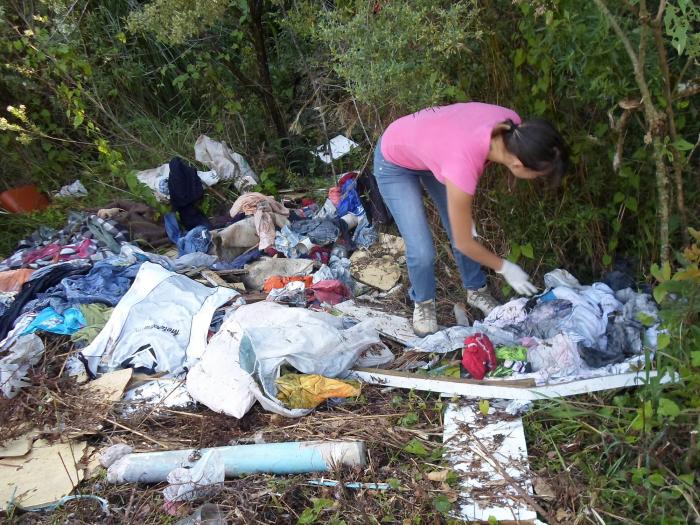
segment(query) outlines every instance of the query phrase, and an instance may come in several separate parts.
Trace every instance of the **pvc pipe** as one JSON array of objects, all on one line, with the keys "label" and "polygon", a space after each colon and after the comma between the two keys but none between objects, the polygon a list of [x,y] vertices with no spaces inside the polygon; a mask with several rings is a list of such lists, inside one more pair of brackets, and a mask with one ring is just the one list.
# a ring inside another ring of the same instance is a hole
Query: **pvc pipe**
[{"label": "pvc pipe", "polygon": [[[290,442],[216,447],[224,461],[225,477],[232,477],[254,473],[293,474],[330,471],[337,466],[364,466],[366,462],[366,451],[364,442],[334,442],[312,441],[310,442]],[[109,483],[156,483],[165,481],[169,472],[178,467],[192,467],[202,455],[210,449],[188,449],[182,450],[127,454],[111,465],[108,470],[107,479]]]}]

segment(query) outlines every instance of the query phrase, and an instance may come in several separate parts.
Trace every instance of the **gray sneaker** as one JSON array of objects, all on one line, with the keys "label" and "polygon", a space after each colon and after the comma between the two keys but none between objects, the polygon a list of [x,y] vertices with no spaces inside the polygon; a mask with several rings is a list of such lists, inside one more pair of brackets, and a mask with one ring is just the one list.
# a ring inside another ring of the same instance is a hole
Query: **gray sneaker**
[{"label": "gray sneaker", "polygon": [[467,297],[467,304],[470,306],[479,310],[486,316],[496,307],[501,304],[488,292],[487,286],[483,286],[482,288],[474,290],[468,290]]},{"label": "gray sneaker", "polygon": [[436,315],[436,308],[434,299],[421,302],[415,302],[413,318],[413,329],[415,334],[421,338],[438,331],[438,325]]}]

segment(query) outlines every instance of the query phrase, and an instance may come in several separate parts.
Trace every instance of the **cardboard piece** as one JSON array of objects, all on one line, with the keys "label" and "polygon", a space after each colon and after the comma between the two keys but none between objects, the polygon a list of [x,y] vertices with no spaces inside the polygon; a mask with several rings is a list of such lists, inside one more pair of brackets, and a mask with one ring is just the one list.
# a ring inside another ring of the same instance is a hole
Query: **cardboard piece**
[{"label": "cardboard piece", "polygon": [[4,458],[0,463],[0,510],[7,510],[10,504],[29,507],[45,505],[56,501],[68,494],[82,481],[84,474],[80,462],[85,452],[87,445],[85,441],[50,444],[43,440],[37,440],[29,454],[14,458]]},{"label": "cardboard piece", "polygon": [[354,301],[350,300],[337,304],[334,308],[343,314],[354,318],[359,321],[372,320],[375,328],[379,333],[399,343],[404,344],[416,338],[409,320],[405,318],[387,313],[380,310],[362,306],[357,306]]},{"label": "cardboard piece", "polygon": [[[445,413],[443,438],[447,459],[460,478],[461,493],[460,498],[455,506],[454,517],[470,522],[487,522],[494,518],[500,523],[506,522],[533,523],[538,514],[528,505],[523,495],[532,493],[526,443],[522,419],[491,407],[487,417],[482,415],[475,401],[449,404]],[[509,479],[503,476],[504,471]]]},{"label": "cardboard piece", "polygon": [[16,438],[0,444],[0,458],[19,457],[26,455],[31,450],[34,440],[39,434],[39,429],[34,429]]},{"label": "cardboard piece", "polygon": [[130,367],[105,374],[87,384],[82,387],[87,394],[94,398],[101,398],[102,401],[115,403],[120,400],[127,385],[131,379],[133,371]]},{"label": "cardboard piece", "polygon": [[395,262],[395,258],[390,255],[385,255],[378,258],[373,257],[369,252],[358,250],[350,257],[351,265],[351,274],[356,280],[385,292],[390,290],[397,284],[401,277],[401,271],[399,265]]}]

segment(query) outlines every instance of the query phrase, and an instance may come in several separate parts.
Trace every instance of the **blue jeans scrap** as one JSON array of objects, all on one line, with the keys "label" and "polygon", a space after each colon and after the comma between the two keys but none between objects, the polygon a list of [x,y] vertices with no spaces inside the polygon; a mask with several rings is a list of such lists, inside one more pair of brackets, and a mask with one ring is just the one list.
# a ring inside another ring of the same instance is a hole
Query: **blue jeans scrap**
[{"label": "blue jeans scrap", "polygon": [[434,265],[436,254],[434,243],[427,218],[423,201],[423,187],[434,202],[439,212],[442,224],[448,234],[464,288],[468,290],[478,289],[485,285],[486,278],[480,264],[464,255],[454,246],[448,214],[446,188],[430,171],[419,171],[407,169],[394,164],[384,158],[381,152],[381,138],[375,149],[374,158],[374,173],[380,192],[396,223],[406,245],[406,254],[409,278],[411,282],[409,294],[412,300],[419,302],[434,299],[436,292]]}]

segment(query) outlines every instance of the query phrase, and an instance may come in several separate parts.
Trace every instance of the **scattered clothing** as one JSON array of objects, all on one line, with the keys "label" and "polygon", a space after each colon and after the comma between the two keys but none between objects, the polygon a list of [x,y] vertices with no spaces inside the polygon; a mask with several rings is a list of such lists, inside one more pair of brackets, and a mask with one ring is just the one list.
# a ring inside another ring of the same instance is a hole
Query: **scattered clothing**
[{"label": "scattered clothing", "polygon": [[242,269],[249,263],[259,260],[265,253],[263,250],[254,250],[253,251],[245,253],[237,257],[233,260],[229,262],[219,261],[212,265],[212,269],[216,271],[222,271],[234,269]]},{"label": "scattered clothing", "polygon": [[89,216],[83,213],[71,212],[68,217],[66,225],[62,230],[57,231],[44,226],[39,227],[32,235],[20,241],[16,251],[9,257],[0,263],[0,271],[21,268],[30,268],[35,269],[45,267],[60,262],[80,259],[89,260],[94,262],[113,255],[112,251],[100,238],[96,238],[89,227],[90,223]]},{"label": "scattered clothing", "polygon": [[303,237],[308,237],[313,244],[323,246],[334,243],[340,234],[340,228],[336,223],[330,220],[312,219],[307,219],[294,222],[290,224],[290,229],[295,233]]},{"label": "scattered clothing", "polygon": [[212,233],[212,238],[215,248],[216,255],[223,261],[231,261],[253,247],[260,244],[260,238],[256,229],[253,216],[237,222],[221,230]]},{"label": "scattered clothing", "polygon": [[274,288],[269,291],[266,301],[274,302],[291,306],[305,307],[307,303],[307,289],[304,281],[292,281],[279,288]]},{"label": "scattered clothing", "polygon": [[259,239],[259,249],[263,250],[269,246],[275,245],[275,226],[282,227],[288,223],[289,210],[285,206],[278,202],[272,197],[255,192],[248,192],[240,196],[234,203],[230,211],[231,218],[235,216],[240,212],[253,216],[256,229]]},{"label": "scattered clothing", "polygon": [[335,305],[352,298],[352,294],[346,284],[338,280],[333,279],[331,280],[322,280],[313,282],[310,288],[313,293],[312,300],[316,300],[322,303],[326,303],[331,305]]},{"label": "scattered clothing", "polygon": [[22,335],[31,334],[40,331],[63,335],[71,335],[86,326],[86,321],[81,311],[75,308],[68,308],[62,313],[58,313],[52,307],[47,307],[38,313],[26,329],[22,333]]},{"label": "scattered clothing", "polygon": [[180,272],[190,268],[211,268],[219,259],[214,255],[210,255],[200,252],[195,252],[183,255],[174,260],[173,263],[175,271]]},{"label": "scattered clothing", "polygon": [[90,374],[128,367],[147,373],[166,372],[176,373],[190,360],[196,360],[203,354],[210,324],[214,311],[220,306],[238,294],[233,290],[221,287],[210,288],[181,275],[170,272],[158,265],[146,262],[141,265],[132,286],[119,302],[104,328],[91,344],[80,353]]},{"label": "scattered clothing", "polygon": [[169,171],[168,186],[170,201],[173,208],[178,214],[180,221],[187,231],[198,226],[203,226],[210,228],[209,221],[195,205],[203,196],[203,189],[202,182],[198,176],[197,171],[186,163],[179,157],[175,157],[169,161]]},{"label": "scattered clothing", "polygon": [[[212,139],[205,135],[200,135],[197,140],[194,147],[196,160],[204,164],[213,170],[216,177],[216,181],[223,180],[229,180],[233,182],[234,186],[239,193],[247,192],[260,183],[259,178],[251,168],[247,162],[240,154],[236,153],[224,142],[219,142]],[[207,185],[212,185],[214,181]]]},{"label": "scattered clothing", "polygon": [[381,342],[370,320],[344,330],[343,319],[329,314],[298,308],[291,308],[271,302],[264,301],[240,307],[224,322],[221,329],[212,339],[200,361],[192,367],[187,377],[187,387],[192,397],[213,410],[242,418],[257,400],[265,409],[289,417],[300,417],[308,414],[310,409],[289,409],[276,398],[279,390],[276,383],[281,366],[289,366],[304,374],[316,374],[331,378],[342,376],[365,350]]},{"label": "scattered clothing", "polygon": [[378,241],[378,235],[374,227],[368,221],[367,215],[363,215],[360,219],[358,224],[355,229],[352,240],[355,245],[365,248],[368,248]]},{"label": "scattered clothing", "polygon": [[287,276],[273,275],[266,279],[263,285],[263,292],[269,292],[274,289],[283,288],[289,283],[299,281],[304,283],[305,287],[310,287],[313,283],[312,276]]},{"label": "scattered clothing", "polygon": [[32,304],[32,310],[49,304],[58,310],[62,310],[59,301],[72,306],[81,304],[94,303],[99,303],[114,307],[129,289],[140,267],[140,262],[126,266],[104,261],[98,261],[86,275],[73,276],[64,278],[59,284],[44,293],[37,295],[37,302]]},{"label": "scattered clothing", "polygon": [[81,182],[80,180],[77,180],[72,183],[67,185],[62,186],[60,190],[56,193],[55,197],[84,197],[88,195],[88,191]]},{"label": "scattered clothing", "polygon": [[88,272],[90,268],[89,263],[80,261],[57,264],[40,270],[34,273],[31,277],[23,286],[22,290],[17,295],[12,303],[0,318],[0,341],[4,339],[21,313],[26,304],[34,299],[39,294],[58,284],[65,278],[84,274]]},{"label": "scattered clothing", "polygon": [[85,325],[71,336],[71,340],[75,343],[77,347],[82,348],[91,343],[105,326],[112,313],[113,308],[102,304],[95,303],[91,304],[80,304],[79,309],[83,316]]},{"label": "scattered clothing", "polygon": [[106,205],[95,214],[100,218],[115,221],[125,230],[132,241],[141,243],[152,249],[160,248],[169,245],[170,241],[164,230],[163,220],[157,219],[157,211],[143,203],[138,203],[126,200],[117,200]]},{"label": "scattered clothing", "polygon": [[188,254],[200,252],[207,254],[212,245],[212,238],[207,227],[203,226],[197,226],[188,232],[177,241],[178,254],[181,256]]},{"label": "scattered clothing", "polygon": [[462,364],[464,367],[474,379],[482,380],[488,371],[495,370],[497,363],[494,347],[492,343],[486,335],[478,333],[468,336],[464,341],[464,347],[462,355]]},{"label": "scattered clothing", "polygon": [[35,271],[32,269],[19,269],[17,270],[11,270],[0,272],[0,291],[5,292],[18,292],[21,290],[22,286],[31,276]]},{"label": "scattered clothing", "polygon": [[533,371],[538,373],[544,379],[572,376],[578,375],[585,366],[582,360],[575,342],[565,334],[559,334],[544,341],[536,338],[525,338],[523,342],[528,348],[528,359]]}]

